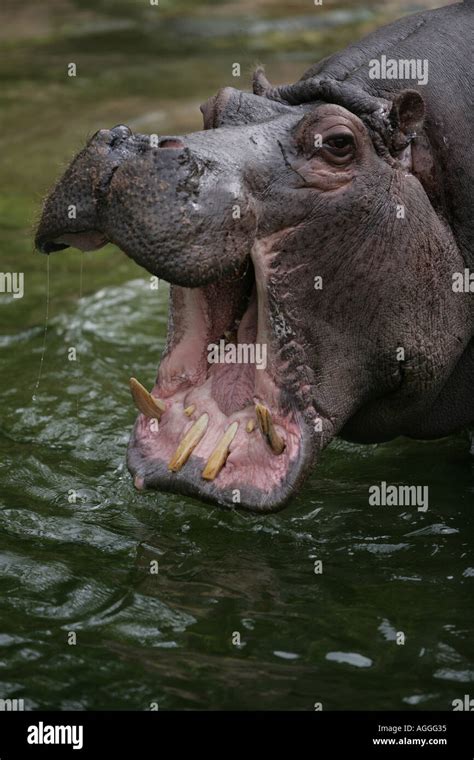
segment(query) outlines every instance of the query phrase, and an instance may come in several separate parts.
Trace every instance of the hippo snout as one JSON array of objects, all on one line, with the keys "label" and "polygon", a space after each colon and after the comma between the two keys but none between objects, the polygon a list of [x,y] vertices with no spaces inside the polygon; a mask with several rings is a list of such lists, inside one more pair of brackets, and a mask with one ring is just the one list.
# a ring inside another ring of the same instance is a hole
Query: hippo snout
[{"label": "hippo snout", "polygon": [[[186,149],[182,138],[174,136],[155,138],[134,133],[127,125],[118,125],[110,129],[101,129],[96,132],[78,155],[45,201],[42,216],[35,239],[36,249],[47,254],[62,250],[70,246],[86,251],[96,250],[114,239],[113,231],[118,225],[113,210],[108,202],[110,187],[115,174],[120,167],[125,166],[125,178],[114,186],[114,194],[124,191],[127,196],[135,181],[143,185],[143,177],[140,173],[146,160],[155,163],[150,168],[158,182],[162,193],[171,183],[164,178],[169,174],[175,175],[176,157]],[[192,159],[181,161],[182,172],[179,179],[183,188],[195,171]],[[133,168],[135,161],[139,165],[133,177]]]}]

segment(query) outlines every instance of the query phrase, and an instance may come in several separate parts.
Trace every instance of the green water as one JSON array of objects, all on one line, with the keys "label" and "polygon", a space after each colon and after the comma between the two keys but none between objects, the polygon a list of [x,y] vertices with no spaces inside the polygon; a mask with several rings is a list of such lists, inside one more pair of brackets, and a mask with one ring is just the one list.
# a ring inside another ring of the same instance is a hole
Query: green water
[{"label": "green water", "polygon": [[[1,34],[11,25],[0,61],[2,130],[0,269],[25,273],[24,299],[0,295],[0,697],[23,698],[28,708],[75,709],[151,709],[311,709],[320,701],[325,709],[451,708],[451,701],[473,691],[474,671],[472,586],[474,577],[473,465],[463,436],[423,444],[401,440],[377,447],[334,442],[291,507],[273,517],[259,517],[216,509],[179,496],[134,491],[123,461],[134,414],[126,383],[132,373],[151,386],[166,334],[167,287],[151,291],[147,275],[111,246],[93,255],[68,252],[49,257],[49,305],[47,301],[48,259],[33,253],[31,235],[41,196],[85,139],[99,127],[125,122],[142,131],[179,132],[200,128],[198,104],[222,85],[247,86],[247,73],[258,59],[276,82],[296,78],[309,63],[400,12],[400,4],[353,3],[346,15],[329,15],[345,6],[326,3],[326,22],[315,28],[300,18],[314,11],[304,4],[270,3],[257,5],[258,27],[249,6],[162,2],[160,23],[139,3],[70,3],[56,2],[50,13],[26,3],[32,14],[15,26],[14,7],[7,4]],[[381,481],[429,485],[429,511],[368,506],[368,487]],[[231,64],[241,62],[242,80],[232,80]],[[77,79],[66,78],[65,66],[77,62]],[[76,348],[77,361],[68,360],[69,348]],[[322,561],[322,573],[314,573],[316,560]],[[406,643],[396,644],[401,631]]]}]

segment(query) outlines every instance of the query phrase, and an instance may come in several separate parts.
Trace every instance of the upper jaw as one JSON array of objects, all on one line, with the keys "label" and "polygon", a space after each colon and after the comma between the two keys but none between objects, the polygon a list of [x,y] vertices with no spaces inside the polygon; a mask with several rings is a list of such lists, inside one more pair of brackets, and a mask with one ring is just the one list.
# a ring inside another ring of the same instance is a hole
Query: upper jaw
[{"label": "upper jaw", "polygon": [[41,217],[35,236],[35,247],[41,252],[47,254],[65,249],[70,246],[89,251],[99,249],[108,242],[110,237],[105,231],[104,221],[101,217],[101,208],[105,205],[109,187],[115,173],[121,164],[137,155],[137,140],[128,127],[121,125],[110,130],[101,130],[94,135],[84,149],[76,156],[45,200]]}]

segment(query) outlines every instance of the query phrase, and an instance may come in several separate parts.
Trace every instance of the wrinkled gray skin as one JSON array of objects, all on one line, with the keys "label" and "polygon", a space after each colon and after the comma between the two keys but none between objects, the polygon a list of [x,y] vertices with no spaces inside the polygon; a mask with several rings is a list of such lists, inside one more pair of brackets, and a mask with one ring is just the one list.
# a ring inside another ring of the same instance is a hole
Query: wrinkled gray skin
[{"label": "wrinkled gray skin", "polygon": [[[472,51],[474,5],[469,2],[403,18],[312,67],[294,87],[272,89],[260,72],[255,77],[254,96],[226,87],[202,107],[205,130],[178,138],[162,138],[159,147],[151,148],[149,138],[122,127],[99,131],[72,163],[46,201],[36,245],[47,253],[73,244],[86,249],[110,240],[146,269],[173,284],[168,355],[179,342],[179,311],[184,289],[212,285],[230,288],[253,259],[271,359],[268,372],[280,391],[277,407],[299,425],[301,446],[282,479],[271,489],[259,487],[259,478],[235,484],[243,492],[241,506],[264,512],[281,508],[304,479],[320,451],[335,435],[359,442],[385,441],[400,435],[423,438],[444,436],[474,423],[473,297],[469,292],[452,292],[452,274],[474,266],[473,195],[473,86]],[[137,427],[129,449],[129,467],[145,486],[177,491],[222,504],[232,504],[230,489],[199,478],[202,463],[191,458],[180,473],[171,473],[142,449]],[[395,59],[427,58],[430,78],[425,86],[409,81],[369,79],[369,60],[383,55]],[[66,218],[69,204],[78,206],[76,221]],[[343,88],[317,88],[322,77]],[[314,148],[314,135],[322,134],[323,148]],[[322,277],[323,289],[313,288],[316,276]],[[400,206],[405,208],[405,218],[398,218]],[[239,205],[240,219],[231,213]],[[404,361],[397,348],[404,347]]]}]

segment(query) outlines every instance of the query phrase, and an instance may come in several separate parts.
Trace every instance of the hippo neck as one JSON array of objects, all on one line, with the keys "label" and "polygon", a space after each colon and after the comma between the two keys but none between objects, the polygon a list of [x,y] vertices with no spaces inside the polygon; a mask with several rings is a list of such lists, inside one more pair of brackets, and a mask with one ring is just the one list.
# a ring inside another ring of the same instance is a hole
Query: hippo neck
[{"label": "hippo neck", "polygon": [[435,438],[446,435],[474,424],[474,398],[472,385],[474,376],[474,338],[468,345],[431,408],[426,414],[418,419],[412,429],[406,431],[407,435],[414,438]]}]

